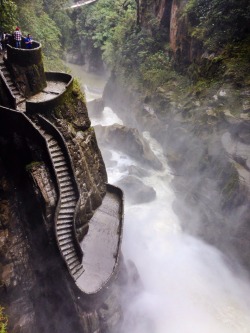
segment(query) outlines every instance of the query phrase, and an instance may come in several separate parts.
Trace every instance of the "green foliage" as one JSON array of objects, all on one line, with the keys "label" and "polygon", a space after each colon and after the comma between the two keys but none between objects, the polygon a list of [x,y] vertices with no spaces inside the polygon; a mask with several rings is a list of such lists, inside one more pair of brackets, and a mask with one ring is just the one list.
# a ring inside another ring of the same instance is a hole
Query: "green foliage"
[{"label": "green foliage", "polygon": [[0,6],[0,25],[3,31],[9,32],[12,31],[14,27],[17,23],[17,7],[14,1],[8,0],[2,0],[2,4]]},{"label": "green foliage", "polygon": [[[63,69],[62,62],[60,56],[62,54],[61,41],[61,33],[56,23],[49,14],[45,12],[44,0],[35,0],[27,5],[27,1],[21,0],[15,0],[16,3],[18,14],[19,23],[18,24],[21,28],[23,35],[30,33],[32,35],[33,39],[38,41],[43,45],[44,61],[46,70],[59,70]],[[58,1],[53,2],[56,7],[56,3],[61,1],[57,0]]]},{"label": "green foliage", "polygon": [[250,18],[250,2],[247,0],[189,0],[184,10],[184,14],[188,15],[192,27],[191,31],[192,35],[203,42],[206,47],[212,51],[215,51],[226,44],[243,40],[249,32]]},{"label": "green foliage", "polygon": [[25,167],[26,171],[30,172],[31,171],[34,169],[35,169],[41,166],[42,164],[43,166],[43,162],[39,161],[34,161],[32,162]]},{"label": "green foliage", "polygon": [[7,329],[8,319],[6,315],[4,313],[4,309],[1,305],[0,308],[0,333],[7,333]]}]

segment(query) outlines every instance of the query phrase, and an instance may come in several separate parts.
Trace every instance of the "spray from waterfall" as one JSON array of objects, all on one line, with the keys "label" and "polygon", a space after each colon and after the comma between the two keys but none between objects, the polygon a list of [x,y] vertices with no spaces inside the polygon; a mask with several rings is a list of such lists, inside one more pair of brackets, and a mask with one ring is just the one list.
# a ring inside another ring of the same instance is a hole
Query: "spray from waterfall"
[{"label": "spray from waterfall", "polygon": [[[131,194],[128,187],[125,192],[125,219],[122,250],[125,260],[128,264],[128,272],[132,266],[128,262],[134,262],[139,275],[138,291],[132,284],[126,287],[123,297],[123,305],[124,319],[119,333],[229,333],[250,333],[250,282],[244,269],[234,263],[216,248],[183,232],[178,218],[173,210],[172,205],[175,199],[175,194],[170,184],[173,178],[161,147],[156,140],[152,139],[148,132],[144,132],[142,136],[149,144],[155,156],[163,165],[162,170],[147,169],[145,173],[140,171],[146,167],[138,160],[125,153],[126,147],[121,150],[115,150],[106,145],[100,139],[99,144],[102,151],[109,150],[109,154],[104,155],[110,183],[115,183],[130,173],[130,167],[138,168],[136,175],[147,187],[153,187],[156,193],[156,198],[150,202],[131,204],[126,199]],[[109,127],[114,123],[123,124],[110,108],[106,108],[100,116],[91,119],[93,125],[101,124]],[[134,270],[131,274],[135,276]]]}]

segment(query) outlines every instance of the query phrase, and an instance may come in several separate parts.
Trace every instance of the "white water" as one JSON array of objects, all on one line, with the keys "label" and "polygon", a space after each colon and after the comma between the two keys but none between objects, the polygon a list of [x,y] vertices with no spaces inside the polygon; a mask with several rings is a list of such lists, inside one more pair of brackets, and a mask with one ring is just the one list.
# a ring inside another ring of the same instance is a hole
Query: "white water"
[{"label": "white water", "polygon": [[[125,206],[125,219],[122,251],[126,260],[131,259],[138,269],[144,288],[142,292],[134,296],[130,295],[130,302],[124,304],[125,317],[121,332],[128,333],[250,333],[250,285],[242,268],[235,271],[228,265],[227,260],[218,250],[211,246],[182,232],[178,219],[172,209],[172,203],[175,196],[170,184],[172,177],[165,158],[158,143],[150,137],[150,134],[145,132],[144,136],[150,143],[152,149],[164,165],[164,171],[153,171],[149,176],[142,179],[147,185],[153,186],[157,194],[157,198],[151,203]],[[112,151],[112,159],[118,162],[114,167],[108,167],[109,182],[112,183],[128,173],[128,166],[136,163],[132,159],[116,151]],[[106,109],[103,116],[98,119],[92,119],[92,124],[110,125],[114,122],[122,123],[110,109]]]}]

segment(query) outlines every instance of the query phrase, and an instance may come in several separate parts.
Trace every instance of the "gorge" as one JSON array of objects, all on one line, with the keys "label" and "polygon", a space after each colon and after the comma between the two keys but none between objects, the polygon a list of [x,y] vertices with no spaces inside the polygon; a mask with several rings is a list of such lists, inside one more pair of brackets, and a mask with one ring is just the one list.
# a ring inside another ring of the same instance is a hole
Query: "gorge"
[{"label": "gorge", "polygon": [[[87,76],[83,74],[82,87],[85,91],[90,122],[78,86],[72,90],[74,97],[67,100],[62,107],[56,110],[50,121],[56,123],[70,147],[78,175],[80,162],[94,181],[83,183],[83,201],[87,204],[82,212],[83,223],[78,224],[79,236],[88,232],[84,226],[99,205],[104,192],[105,179],[124,190],[125,196],[125,219],[121,261],[116,281],[107,289],[103,298],[84,302],[83,310],[79,311],[78,294],[73,295],[63,269],[51,254],[55,250],[48,248],[42,220],[36,226],[43,237],[37,245],[37,256],[47,249],[32,270],[24,265],[11,281],[13,290],[9,299],[4,297],[7,288],[2,285],[0,301],[6,303],[11,325],[15,325],[15,332],[35,332],[39,327],[46,332],[64,332],[157,333],[201,333],[249,333],[250,321],[249,288],[249,252],[249,112],[250,108],[249,67],[249,1],[160,0],[120,1],[99,0],[89,6],[57,13],[47,4],[51,15],[63,33],[62,43],[74,75],[78,77],[87,69]],[[37,239],[26,242],[25,237],[33,234],[29,226],[24,233],[15,217],[11,219],[16,237],[13,246],[4,246],[9,233],[7,216],[19,216],[23,220],[36,209],[43,219],[52,217],[55,189],[47,184],[48,172],[44,165],[26,163],[28,174],[33,172],[33,179],[41,179],[51,196],[43,198],[38,205],[33,197],[30,209],[24,190],[8,203],[11,193],[15,193],[11,178],[4,176],[7,170],[18,164],[18,158],[12,158],[2,170],[1,239],[4,245],[1,253],[16,257],[23,251],[24,263],[30,247]],[[1,263],[1,281],[11,276],[13,267]],[[15,151],[24,145],[18,135],[12,139],[11,150]],[[27,274],[25,281],[25,271],[35,275],[41,285],[37,292],[31,286],[35,280]],[[16,176],[21,185],[31,182],[24,171]],[[4,134],[1,140],[1,156],[6,156],[7,142]],[[28,140],[31,152],[39,152],[36,143]],[[14,319],[22,308],[23,314],[17,324]],[[37,306],[32,310],[31,289]],[[80,106],[80,114],[70,113],[73,105],[75,111]],[[17,286],[20,281],[20,275],[24,296]],[[111,73],[104,78],[100,74],[106,73],[107,66]],[[51,313],[55,314],[53,320],[47,320]],[[23,155],[23,164],[30,159]],[[31,29],[24,19],[23,25]],[[2,125],[1,134],[6,131]]]}]

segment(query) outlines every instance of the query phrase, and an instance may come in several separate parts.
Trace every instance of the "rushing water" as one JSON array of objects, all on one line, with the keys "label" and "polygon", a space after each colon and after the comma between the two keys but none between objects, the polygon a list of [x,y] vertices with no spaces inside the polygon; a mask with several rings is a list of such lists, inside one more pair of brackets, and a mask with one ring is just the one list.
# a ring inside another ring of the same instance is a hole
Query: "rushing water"
[{"label": "rushing water", "polygon": [[[164,166],[163,171],[149,170],[148,176],[140,178],[145,184],[154,188],[156,192],[156,199],[150,203],[133,205],[125,202],[125,219],[123,245],[122,249],[125,259],[131,259],[135,264],[139,272],[144,287],[142,292],[131,298],[132,301],[124,304],[124,322],[122,328],[122,333],[128,332],[135,333],[250,333],[250,284],[243,269],[238,269],[236,273],[227,263],[227,258],[215,248],[182,232],[178,218],[172,209],[172,205],[175,195],[170,185],[172,176],[167,164],[167,161],[158,142],[152,138],[147,131],[141,135],[149,142],[151,149]],[[128,174],[128,166],[138,163],[127,155],[118,151],[110,150],[112,163],[107,163],[109,182],[113,183]],[[117,123],[123,124],[110,108],[106,108],[101,116],[92,120],[93,125],[99,124],[107,126]],[[88,83],[83,73],[87,99],[94,98]],[[90,82],[91,86],[96,78],[92,77]],[[98,143],[102,149],[102,142]],[[100,80],[96,81],[100,84]]]}]

